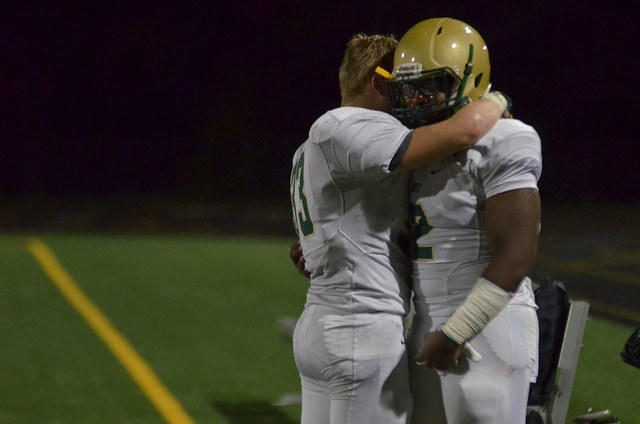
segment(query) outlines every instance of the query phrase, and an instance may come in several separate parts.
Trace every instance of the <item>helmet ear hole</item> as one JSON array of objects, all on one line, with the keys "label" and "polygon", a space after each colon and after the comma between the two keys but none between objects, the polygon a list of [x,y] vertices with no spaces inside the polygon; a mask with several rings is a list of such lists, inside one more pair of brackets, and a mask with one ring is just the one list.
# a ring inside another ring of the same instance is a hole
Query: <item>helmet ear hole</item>
[{"label": "helmet ear hole", "polygon": [[443,27],[441,26],[438,28],[437,35],[440,35],[442,33],[443,29]]},{"label": "helmet ear hole", "polygon": [[474,80],[475,89],[476,87],[477,89],[480,85],[482,81],[483,75],[481,72]]}]

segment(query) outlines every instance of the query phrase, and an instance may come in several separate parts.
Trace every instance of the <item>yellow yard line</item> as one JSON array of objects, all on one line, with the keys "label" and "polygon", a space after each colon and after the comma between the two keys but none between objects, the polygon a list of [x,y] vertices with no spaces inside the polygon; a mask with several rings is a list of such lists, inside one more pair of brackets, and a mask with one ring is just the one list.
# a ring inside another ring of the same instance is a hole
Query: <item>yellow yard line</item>
[{"label": "yellow yard line", "polygon": [[27,249],[36,259],[45,273],[67,300],[79,313],[125,368],[139,387],[169,424],[194,424],[193,420],[184,410],[178,401],[165,387],[149,366],[126,339],[119,333],[95,304],[82,291],[58,261],[53,253],[44,242],[36,238],[27,240]]}]

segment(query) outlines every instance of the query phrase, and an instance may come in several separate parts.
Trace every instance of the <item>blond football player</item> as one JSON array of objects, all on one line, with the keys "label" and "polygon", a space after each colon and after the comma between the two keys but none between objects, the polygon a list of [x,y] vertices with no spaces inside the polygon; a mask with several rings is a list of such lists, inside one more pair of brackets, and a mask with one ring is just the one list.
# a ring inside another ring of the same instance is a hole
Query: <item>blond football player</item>
[{"label": "blond football player", "polygon": [[294,221],[311,279],[305,308],[294,330],[294,355],[302,386],[302,424],[405,424],[412,404],[408,384],[407,358],[403,337],[403,317],[407,312],[409,268],[405,247],[409,237],[407,218],[408,173],[402,171],[412,169],[470,146],[493,126],[506,106],[505,98],[494,93],[491,99],[472,103],[449,120],[411,131],[391,115],[384,77],[374,71],[379,67],[391,70],[396,39],[386,36],[367,36],[360,34],[349,40],[339,74],[342,105],[322,115],[311,127],[307,141],[300,146],[294,155],[290,186]]}]

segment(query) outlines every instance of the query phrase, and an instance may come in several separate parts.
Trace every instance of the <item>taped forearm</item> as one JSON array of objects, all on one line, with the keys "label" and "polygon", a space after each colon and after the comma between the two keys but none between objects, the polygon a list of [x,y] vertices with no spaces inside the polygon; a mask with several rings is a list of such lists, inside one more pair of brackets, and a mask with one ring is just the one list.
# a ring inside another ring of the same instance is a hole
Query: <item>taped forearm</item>
[{"label": "taped forearm", "polygon": [[465,301],[454,313],[444,326],[443,331],[446,336],[456,343],[461,344],[470,339],[483,329],[509,302],[512,296],[511,294],[488,280],[484,278],[480,277],[477,281],[468,297]]}]

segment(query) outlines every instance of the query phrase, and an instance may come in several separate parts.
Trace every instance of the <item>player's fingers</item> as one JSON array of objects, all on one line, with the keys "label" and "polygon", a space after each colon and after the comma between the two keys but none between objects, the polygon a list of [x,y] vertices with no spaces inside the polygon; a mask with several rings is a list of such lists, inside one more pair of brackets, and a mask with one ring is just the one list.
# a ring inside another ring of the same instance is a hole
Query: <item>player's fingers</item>
[{"label": "player's fingers", "polygon": [[290,256],[291,260],[295,263],[297,263],[302,255],[302,250],[300,245],[299,242],[296,242],[291,245],[290,250]]},{"label": "player's fingers", "polygon": [[427,361],[428,368],[434,368],[441,371],[446,371],[456,367],[458,365],[460,356],[460,350],[459,348],[453,351],[434,356],[431,361]]},{"label": "player's fingers", "polygon": [[427,352],[424,347],[422,347],[417,354],[414,359],[416,364],[419,366],[424,366],[430,369]]},{"label": "player's fingers", "polygon": [[299,272],[302,273],[305,269],[305,261],[303,257],[299,257],[296,263],[296,266]]},{"label": "player's fingers", "polygon": [[310,278],[310,272],[306,270],[306,262],[304,258],[304,256],[300,255],[297,259],[291,258],[295,265],[298,272],[302,275],[307,278]]}]

